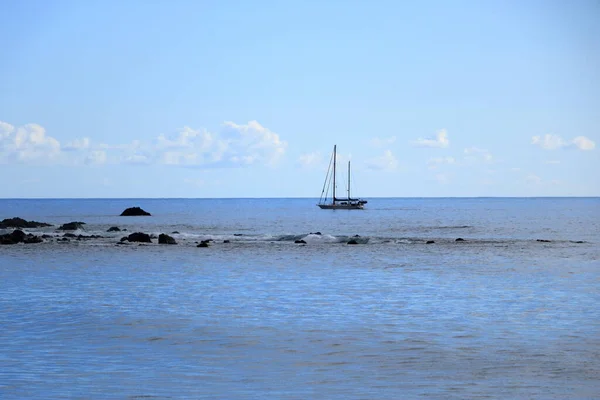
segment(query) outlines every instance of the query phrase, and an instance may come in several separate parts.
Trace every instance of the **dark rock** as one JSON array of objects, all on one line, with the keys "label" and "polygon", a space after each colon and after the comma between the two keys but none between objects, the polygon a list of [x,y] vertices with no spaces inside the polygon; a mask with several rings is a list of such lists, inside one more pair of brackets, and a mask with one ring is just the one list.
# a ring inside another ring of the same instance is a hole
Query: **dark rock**
[{"label": "dark rock", "polygon": [[129,237],[125,236],[121,238],[120,241],[120,242],[124,242],[128,240],[128,238]]},{"label": "dark rock", "polygon": [[295,243],[298,244],[306,244],[306,241],[305,241],[301,239],[297,240],[295,240]]},{"label": "dark rock", "polygon": [[139,207],[130,207],[132,208],[128,208],[121,213],[120,216],[150,216],[152,215]]},{"label": "dark rock", "polygon": [[123,231],[127,231],[127,229],[125,228],[123,229],[121,230]]},{"label": "dark rock", "polygon": [[63,234],[63,237],[74,238],[77,236],[78,235],[76,235],[72,233],[67,233]]},{"label": "dark rock", "polygon": [[16,243],[22,242],[25,240],[26,236],[26,235],[23,231],[19,230],[14,230],[10,235],[11,239]]},{"label": "dark rock", "polygon": [[547,243],[551,242],[550,240],[542,239],[537,239],[537,242],[542,242]]},{"label": "dark rock", "polygon": [[456,242],[466,241],[462,238],[459,238],[455,239],[455,243]]},{"label": "dark rock", "polygon": [[208,242],[206,242],[202,241],[201,243],[196,246],[197,247],[209,247],[209,246]]},{"label": "dark rock", "polygon": [[52,235],[44,234],[43,233],[42,238],[46,239],[54,237]]},{"label": "dark rock", "polygon": [[62,225],[57,229],[59,230],[73,230],[82,229],[85,224],[84,222],[76,221],[68,223]]},{"label": "dark rock", "polygon": [[362,237],[361,236],[357,234],[358,235],[354,235],[353,237],[358,238]]},{"label": "dark rock", "polygon": [[172,245],[177,244],[174,238],[168,235],[164,234],[160,234],[158,238],[158,243],[161,244],[170,244]]},{"label": "dark rock", "polygon": [[31,234],[27,235],[21,230],[15,230],[9,234],[0,235],[0,244],[8,245],[12,244],[23,243],[29,244],[34,243],[40,243],[44,241],[41,237],[32,235]]},{"label": "dark rock", "polygon": [[172,234],[179,234],[179,232],[177,231],[173,231]]},{"label": "dark rock", "polygon": [[109,232],[119,232],[122,230],[119,227],[115,226],[111,227],[106,231]]},{"label": "dark rock", "polygon": [[230,240],[224,240],[223,243],[230,243]]},{"label": "dark rock", "polygon": [[152,243],[150,236],[148,234],[140,232],[130,234],[126,239],[130,242]]},{"label": "dark rock", "polygon": [[580,243],[585,243],[585,241],[580,240],[578,241],[573,241],[573,243],[582,244]]},{"label": "dark rock", "polygon": [[16,244],[21,242],[24,241],[24,240],[26,236],[23,231],[19,230],[16,230],[9,234],[0,235],[0,244],[7,245]]},{"label": "dark rock", "polygon": [[318,235],[322,235],[322,233],[318,231],[313,233],[312,231],[310,234]]},{"label": "dark rock", "polygon": [[0,229],[19,228],[35,228],[53,226],[50,224],[33,221],[27,221],[23,219],[18,217],[13,218],[5,219],[0,222]]},{"label": "dark rock", "polygon": [[237,233],[232,236],[243,236],[243,234]]},{"label": "dark rock", "polygon": [[57,242],[70,242],[70,239],[66,238],[59,238],[58,237]]},{"label": "dark rock", "polygon": [[24,241],[25,244],[32,244],[39,243],[43,242],[43,239],[41,237],[32,235],[30,235],[26,237]]},{"label": "dark rock", "polygon": [[432,240],[428,240],[427,242],[426,240],[426,244],[433,244],[436,242]]},{"label": "dark rock", "polygon": [[357,241],[353,239],[350,240],[346,243],[349,245],[355,245],[359,244],[358,241]]}]

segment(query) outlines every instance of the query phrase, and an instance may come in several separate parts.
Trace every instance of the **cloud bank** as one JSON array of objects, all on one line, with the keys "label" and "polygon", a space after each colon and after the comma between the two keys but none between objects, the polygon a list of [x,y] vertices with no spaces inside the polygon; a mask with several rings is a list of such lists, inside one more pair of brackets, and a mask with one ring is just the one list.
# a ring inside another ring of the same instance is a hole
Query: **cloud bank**
[{"label": "cloud bank", "polygon": [[450,142],[448,136],[446,129],[442,129],[437,132],[435,137],[427,138],[420,138],[412,142],[412,144],[418,147],[444,148],[448,147]]},{"label": "cloud bank", "polygon": [[586,151],[595,149],[595,142],[584,136],[578,136],[569,141],[567,141],[558,135],[551,134],[547,134],[543,136],[533,136],[530,144],[536,145],[545,150],[555,150],[563,148],[571,148]]},{"label": "cloud bank", "polygon": [[256,121],[250,121],[246,124],[238,124],[227,120],[218,132],[209,132],[204,129],[193,129],[187,126],[170,135],[162,134],[148,142],[137,140],[124,144],[96,143],[87,137],[75,139],[63,145],[56,139],[47,135],[44,128],[36,124],[29,124],[19,127],[0,121],[0,163],[8,164],[13,163],[58,164],[73,165],[84,164],[89,165],[112,164],[155,164],[202,167],[232,167],[246,165],[273,165],[284,155],[287,145],[278,135]]}]

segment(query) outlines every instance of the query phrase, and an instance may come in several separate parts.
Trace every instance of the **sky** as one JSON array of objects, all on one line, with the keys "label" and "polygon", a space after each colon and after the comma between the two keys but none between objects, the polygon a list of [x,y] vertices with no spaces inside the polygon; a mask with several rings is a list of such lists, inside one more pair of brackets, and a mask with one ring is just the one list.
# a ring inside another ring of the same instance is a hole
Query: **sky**
[{"label": "sky", "polygon": [[341,163],[352,162],[353,197],[600,196],[600,0],[411,1],[295,0],[182,1],[77,1],[3,0],[0,7],[0,198],[280,197],[320,197],[334,143]]}]

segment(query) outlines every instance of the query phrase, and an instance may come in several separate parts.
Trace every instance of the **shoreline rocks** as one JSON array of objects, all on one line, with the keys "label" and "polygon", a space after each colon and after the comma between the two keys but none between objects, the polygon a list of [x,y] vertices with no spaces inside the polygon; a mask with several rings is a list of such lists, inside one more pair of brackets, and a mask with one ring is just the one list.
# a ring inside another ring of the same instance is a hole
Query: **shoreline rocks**
[{"label": "shoreline rocks", "polygon": [[133,242],[148,243],[152,243],[150,235],[140,232],[136,232],[134,233],[133,233],[128,236],[122,238],[120,242],[126,241]]},{"label": "shoreline rocks", "polygon": [[15,230],[11,233],[0,235],[0,244],[5,245],[9,245],[21,243],[30,244],[36,243],[40,243],[44,241],[41,237],[30,234],[26,234],[21,230]]},{"label": "shoreline rocks", "polygon": [[151,214],[144,210],[139,207],[131,207],[126,209],[119,215],[122,216],[151,216]]},{"label": "shoreline rocks", "polygon": [[74,221],[62,225],[57,229],[60,230],[72,230],[83,229],[83,225],[85,225],[85,222],[78,221]]},{"label": "shoreline rocks", "polygon": [[19,217],[13,217],[15,218],[10,218],[0,221],[0,229],[19,228],[30,228],[49,227],[53,225],[41,222],[33,221],[28,221],[23,219]]}]

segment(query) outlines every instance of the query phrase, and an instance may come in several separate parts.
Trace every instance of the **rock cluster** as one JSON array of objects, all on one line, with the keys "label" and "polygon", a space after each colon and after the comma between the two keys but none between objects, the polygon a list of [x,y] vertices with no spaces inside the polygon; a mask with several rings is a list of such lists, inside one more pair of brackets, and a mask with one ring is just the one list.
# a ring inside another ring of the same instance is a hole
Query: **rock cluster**
[{"label": "rock cluster", "polygon": [[8,234],[0,235],[0,244],[6,245],[22,243],[28,244],[33,243],[40,243],[44,241],[41,237],[30,234],[26,234],[20,230],[14,230],[13,232]]},{"label": "rock cluster", "polygon": [[0,229],[19,228],[33,228],[46,227],[53,226],[50,224],[33,221],[27,221],[19,217],[13,217],[15,218],[10,218],[0,221]]}]

